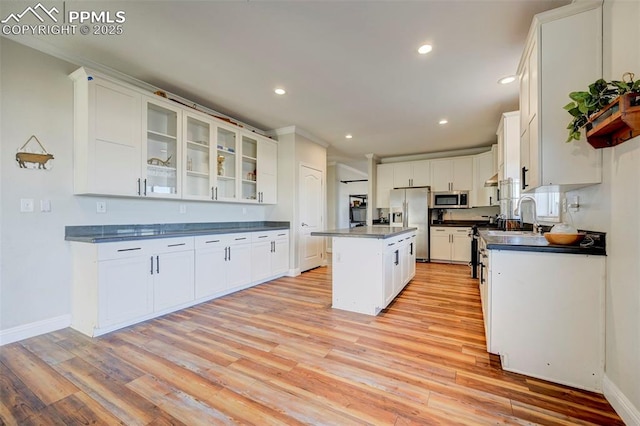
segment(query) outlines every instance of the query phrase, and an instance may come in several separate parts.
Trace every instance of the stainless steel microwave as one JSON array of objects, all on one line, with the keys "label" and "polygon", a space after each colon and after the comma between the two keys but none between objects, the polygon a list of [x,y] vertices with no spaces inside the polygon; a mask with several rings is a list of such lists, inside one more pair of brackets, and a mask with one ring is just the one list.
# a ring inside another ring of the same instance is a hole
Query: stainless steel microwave
[{"label": "stainless steel microwave", "polygon": [[445,191],[443,192],[432,192],[431,208],[469,208],[469,191]]}]

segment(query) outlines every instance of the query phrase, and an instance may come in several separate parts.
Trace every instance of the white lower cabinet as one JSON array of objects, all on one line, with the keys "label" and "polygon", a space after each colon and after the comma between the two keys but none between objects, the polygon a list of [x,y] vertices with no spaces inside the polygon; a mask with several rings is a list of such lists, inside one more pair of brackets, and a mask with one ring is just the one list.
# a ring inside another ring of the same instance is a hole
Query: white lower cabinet
[{"label": "white lower cabinet", "polygon": [[604,372],[604,346],[605,256],[502,250],[488,250],[490,262],[486,280],[481,286],[487,336],[488,351],[500,355],[503,369],[586,390],[601,392]]},{"label": "white lower cabinet", "polygon": [[432,261],[464,263],[470,262],[471,258],[471,245],[470,228],[466,227],[430,227],[430,257]]},{"label": "white lower cabinet", "polygon": [[[102,308],[98,310],[97,327],[107,327],[149,314],[153,311],[153,281],[150,272],[151,264],[149,255],[139,255],[120,259],[106,260],[98,263],[98,280],[101,284],[98,290],[98,298],[97,303]],[[74,324],[78,318],[74,315]]]},{"label": "white lower cabinet", "polygon": [[[270,241],[266,246],[273,248],[264,257],[253,247],[254,232],[155,239],[92,244],[74,241],[71,245],[73,257],[72,328],[90,336],[96,336],[183,308],[284,275],[289,270],[289,230],[269,231]],[[263,257],[269,261],[269,275],[259,279],[254,278],[254,271],[261,270]],[[258,254],[253,256],[254,248]]]},{"label": "white lower cabinet", "polygon": [[286,273],[288,269],[289,257],[288,231],[268,231],[264,232],[257,232],[252,235],[252,279],[253,282],[259,282],[270,279],[272,277]]},{"label": "white lower cabinet", "polygon": [[383,281],[384,301],[384,306],[387,306],[394,298],[397,294],[397,290],[402,280],[402,266],[400,260],[400,254],[401,248],[397,242],[388,242],[383,255],[384,275]]},{"label": "white lower cabinet", "polygon": [[200,236],[195,238],[196,256],[196,278],[195,283],[197,299],[205,299],[223,295],[247,286],[252,283],[252,270],[254,266],[252,256],[252,233],[237,233],[235,234],[224,234],[209,236]]},{"label": "white lower cabinet", "polygon": [[194,262],[193,237],[164,240],[156,240],[157,244],[151,259],[151,275],[153,282],[153,311],[158,312],[182,305],[194,299]]}]

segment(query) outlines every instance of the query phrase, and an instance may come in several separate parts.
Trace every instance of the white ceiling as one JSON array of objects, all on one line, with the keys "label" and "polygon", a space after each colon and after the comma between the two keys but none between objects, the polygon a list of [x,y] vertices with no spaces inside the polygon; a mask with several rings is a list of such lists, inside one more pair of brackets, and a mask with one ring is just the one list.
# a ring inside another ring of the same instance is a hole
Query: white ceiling
[{"label": "white ceiling", "polygon": [[[124,35],[48,36],[39,38],[69,57],[81,58],[110,67],[264,130],[296,125],[329,144],[329,159],[356,165],[369,152],[385,157],[487,146],[494,142],[500,113],[518,108],[518,84],[497,85],[498,78],[515,73],[533,14],[570,3],[564,0],[451,0],[443,1],[228,1],[187,1],[65,2],[65,10],[125,10]],[[433,44],[433,52],[423,57],[415,51],[424,41]],[[272,92],[277,85],[285,88],[288,94],[280,97]],[[14,8],[4,1],[3,16]],[[437,123],[442,117],[450,121],[445,127]],[[344,139],[347,133],[353,134],[353,140]]]}]

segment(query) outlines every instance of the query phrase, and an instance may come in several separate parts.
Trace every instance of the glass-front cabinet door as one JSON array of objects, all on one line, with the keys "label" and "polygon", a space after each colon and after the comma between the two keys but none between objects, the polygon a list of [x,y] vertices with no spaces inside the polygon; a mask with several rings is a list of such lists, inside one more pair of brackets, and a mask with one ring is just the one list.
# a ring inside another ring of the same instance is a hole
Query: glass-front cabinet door
[{"label": "glass-front cabinet door", "polygon": [[214,194],[212,172],[214,169],[213,157],[215,157],[215,147],[212,152],[212,122],[203,118],[184,113],[183,127],[184,131],[185,153],[183,160],[184,179],[183,192],[183,198],[209,200],[211,200]]},{"label": "glass-front cabinet door", "polygon": [[182,109],[161,101],[157,101],[149,98],[144,101],[143,112],[145,118],[144,122],[146,126],[143,147],[143,177],[140,187],[141,195],[150,196],[156,196],[164,198],[179,198],[181,178],[178,167],[181,163],[182,140],[181,142]]},{"label": "glass-front cabinet door", "polygon": [[216,129],[216,141],[217,145],[216,160],[216,172],[213,199],[223,201],[232,201],[238,199],[238,176],[237,172],[239,168],[238,147],[239,135],[238,131],[230,127],[218,125]]},{"label": "glass-front cabinet door", "polygon": [[258,201],[257,184],[257,157],[258,143],[257,139],[248,135],[242,135],[242,148],[241,171],[241,195],[242,201]]}]

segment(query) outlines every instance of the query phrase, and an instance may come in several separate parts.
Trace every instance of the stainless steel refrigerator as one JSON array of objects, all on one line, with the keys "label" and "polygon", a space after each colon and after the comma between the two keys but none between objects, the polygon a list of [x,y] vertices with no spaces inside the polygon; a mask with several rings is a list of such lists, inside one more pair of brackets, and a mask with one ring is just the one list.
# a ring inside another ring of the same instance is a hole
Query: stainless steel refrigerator
[{"label": "stainless steel refrigerator", "polygon": [[430,187],[418,187],[414,188],[403,188],[390,190],[390,226],[417,227],[416,248],[416,259],[422,261],[430,261],[429,246],[429,217]]}]

